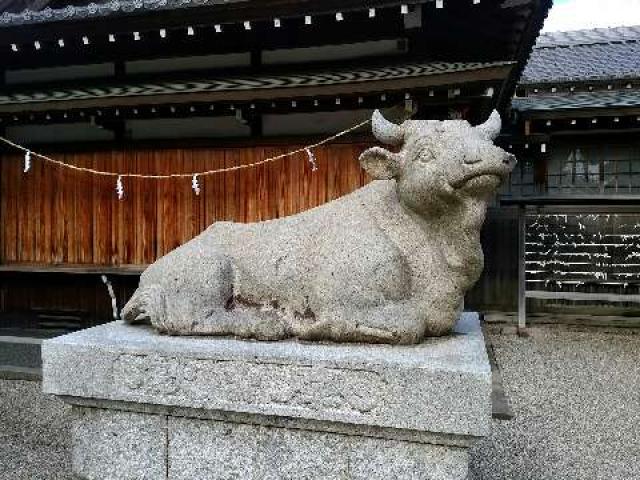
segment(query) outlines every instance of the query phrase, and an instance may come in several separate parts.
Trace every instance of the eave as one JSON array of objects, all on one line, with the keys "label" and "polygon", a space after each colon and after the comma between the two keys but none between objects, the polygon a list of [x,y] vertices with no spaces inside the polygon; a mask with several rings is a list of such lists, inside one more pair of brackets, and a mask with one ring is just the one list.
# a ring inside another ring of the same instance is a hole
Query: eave
[{"label": "eave", "polygon": [[0,96],[0,114],[22,113],[77,109],[86,109],[175,104],[230,102],[244,103],[277,100],[366,95],[378,92],[401,92],[441,87],[448,89],[467,83],[484,83],[498,85],[508,77],[514,62],[458,63],[433,62],[419,63],[408,62],[394,65],[352,69],[341,69],[316,71],[310,70],[294,75],[257,75],[233,77],[198,78],[190,81],[168,82],[170,81],[101,85],[83,85],[66,89],[20,91]]},{"label": "eave", "polygon": [[530,119],[541,118],[578,118],[613,115],[633,115],[640,114],[640,90],[626,90],[622,91],[613,91],[578,93],[572,95],[536,96],[513,99],[513,109],[518,112],[524,118]]}]

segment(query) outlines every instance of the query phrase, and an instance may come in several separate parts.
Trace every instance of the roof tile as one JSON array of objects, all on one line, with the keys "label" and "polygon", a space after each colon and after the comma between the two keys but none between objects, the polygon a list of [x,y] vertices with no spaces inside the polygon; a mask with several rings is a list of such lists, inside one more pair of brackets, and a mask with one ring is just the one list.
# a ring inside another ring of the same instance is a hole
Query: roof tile
[{"label": "roof tile", "polygon": [[559,32],[544,34],[539,39],[521,79],[521,84],[533,84],[559,82],[572,82],[640,78],[640,26],[604,29],[584,30],[568,32]]},{"label": "roof tile", "polygon": [[512,105],[515,110],[522,112],[540,112],[564,110],[576,110],[588,108],[611,108],[634,107],[640,106],[640,91],[603,91],[599,92],[582,93],[566,96],[557,95],[535,96],[520,98],[513,98]]}]

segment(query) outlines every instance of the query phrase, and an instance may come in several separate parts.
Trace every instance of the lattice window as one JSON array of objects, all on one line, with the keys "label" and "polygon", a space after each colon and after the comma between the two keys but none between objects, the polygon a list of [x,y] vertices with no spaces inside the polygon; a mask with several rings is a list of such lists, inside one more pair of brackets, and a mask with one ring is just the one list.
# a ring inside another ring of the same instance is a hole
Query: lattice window
[{"label": "lattice window", "polygon": [[518,163],[512,172],[509,181],[505,183],[501,189],[500,194],[504,195],[508,195],[516,197],[538,195],[541,193],[541,185],[536,184],[535,180],[534,163],[534,158],[519,156]]},{"label": "lattice window", "polygon": [[640,193],[640,148],[636,145],[572,145],[556,147],[548,163],[546,179],[546,190],[549,195],[596,194],[604,194],[608,195]]},{"label": "lattice window", "polygon": [[555,214],[527,215],[525,254],[527,298],[546,299],[556,305],[580,302],[594,302],[599,303],[616,302],[629,306],[640,303],[640,214],[595,214],[559,213]]}]

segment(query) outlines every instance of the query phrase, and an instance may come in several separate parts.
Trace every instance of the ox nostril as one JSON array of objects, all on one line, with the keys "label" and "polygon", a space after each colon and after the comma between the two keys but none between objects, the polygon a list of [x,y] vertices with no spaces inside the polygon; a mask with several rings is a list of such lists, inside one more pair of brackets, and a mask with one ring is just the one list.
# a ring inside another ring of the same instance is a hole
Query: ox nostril
[{"label": "ox nostril", "polygon": [[517,161],[515,156],[511,154],[509,154],[504,158],[503,163],[507,165],[515,165]]}]

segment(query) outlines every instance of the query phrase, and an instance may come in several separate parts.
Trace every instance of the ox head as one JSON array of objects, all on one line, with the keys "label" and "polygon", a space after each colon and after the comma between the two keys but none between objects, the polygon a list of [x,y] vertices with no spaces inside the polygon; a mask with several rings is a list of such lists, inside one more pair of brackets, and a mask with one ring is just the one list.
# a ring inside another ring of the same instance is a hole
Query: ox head
[{"label": "ox head", "polygon": [[501,118],[495,110],[485,123],[475,127],[464,121],[406,121],[400,125],[387,121],[377,109],[372,116],[372,129],[375,136],[380,142],[400,148],[397,153],[378,147],[369,148],[360,157],[361,166],[375,179],[396,179],[398,197],[404,205],[421,214],[443,212],[452,204],[469,198],[488,199],[512,170],[516,162],[515,157],[492,143],[501,131]]}]

